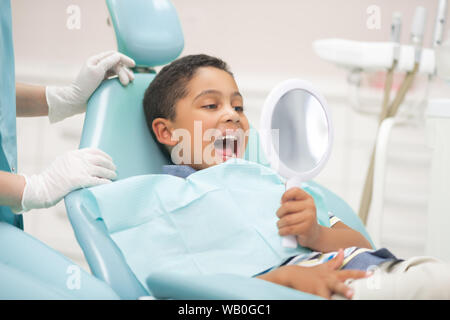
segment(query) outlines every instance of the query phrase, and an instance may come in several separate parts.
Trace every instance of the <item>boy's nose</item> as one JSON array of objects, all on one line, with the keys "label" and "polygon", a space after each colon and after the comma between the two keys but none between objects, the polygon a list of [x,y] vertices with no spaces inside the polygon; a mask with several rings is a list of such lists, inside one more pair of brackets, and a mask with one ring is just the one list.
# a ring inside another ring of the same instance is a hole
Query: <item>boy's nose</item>
[{"label": "boy's nose", "polygon": [[224,121],[227,122],[238,122],[240,121],[240,117],[237,111],[231,106],[230,106],[226,108],[226,112],[224,116]]}]

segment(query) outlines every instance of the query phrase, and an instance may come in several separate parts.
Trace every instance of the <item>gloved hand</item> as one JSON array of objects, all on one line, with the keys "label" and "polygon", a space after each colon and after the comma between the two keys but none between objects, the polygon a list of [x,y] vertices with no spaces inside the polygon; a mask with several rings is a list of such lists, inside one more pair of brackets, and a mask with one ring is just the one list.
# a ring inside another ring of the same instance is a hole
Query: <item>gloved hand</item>
[{"label": "gloved hand", "polygon": [[116,51],[109,51],[90,57],[82,68],[76,79],[71,85],[62,87],[56,86],[46,86],[46,98],[49,109],[48,115],[51,123],[59,121],[76,114],[85,112],[87,101],[92,94],[105,78],[117,74],[120,81],[125,87],[129,82],[134,80],[134,73],[128,68],[136,66],[134,60]]},{"label": "gloved hand", "polygon": [[87,148],[78,150],[71,151],[62,156],[58,157],[43,173],[35,175],[29,176],[24,175],[26,183],[22,197],[22,212],[37,208],[46,208],[54,205],[60,201],[64,196],[75,189],[109,183],[116,178],[116,168],[112,161],[111,157],[101,150],[92,148]]}]

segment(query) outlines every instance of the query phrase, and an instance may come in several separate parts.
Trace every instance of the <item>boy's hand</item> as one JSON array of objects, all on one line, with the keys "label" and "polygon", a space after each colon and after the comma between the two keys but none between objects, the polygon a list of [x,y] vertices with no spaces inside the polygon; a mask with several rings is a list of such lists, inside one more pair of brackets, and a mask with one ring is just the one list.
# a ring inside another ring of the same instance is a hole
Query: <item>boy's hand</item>
[{"label": "boy's hand", "polygon": [[342,264],[344,259],[344,255],[343,250],[339,250],[339,252],[335,258],[323,264],[314,267],[286,266],[287,267],[291,267],[290,276],[287,280],[287,286],[296,289],[330,299],[332,294],[336,293],[344,296],[349,299],[351,299],[353,295],[353,290],[343,283],[348,279],[357,279],[366,277],[371,275],[363,271],[357,270],[338,270]]},{"label": "boy's hand", "polygon": [[281,205],[276,214],[280,219],[277,223],[280,236],[295,235],[299,244],[304,247],[313,248],[320,235],[321,228],[317,222],[316,209],[313,197],[300,188],[294,187],[286,191],[281,198]]},{"label": "boy's hand", "polygon": [[312,267],[305,267],[294,265],[284,266],[268,273],[257,277],[269,281],[305,292],[320,296],[329,300],[333,294],[340,294],[351,300],[353,294],[353,290],[343,283],[348,279],[360,279],[368,276],[371,274],[358,270],[338,270],[342,264],[344,259],[343,251],[339,249],[339,252],[335,258],[323,264]]}]

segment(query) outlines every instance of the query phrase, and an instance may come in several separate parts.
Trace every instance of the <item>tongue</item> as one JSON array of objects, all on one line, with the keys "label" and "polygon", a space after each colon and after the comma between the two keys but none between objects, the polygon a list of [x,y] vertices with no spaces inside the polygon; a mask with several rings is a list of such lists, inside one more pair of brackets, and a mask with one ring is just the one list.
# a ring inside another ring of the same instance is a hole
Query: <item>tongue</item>
[{"label": "tongue", "polygon": [[227,147],[222,149],[221,150],[222,154],[230,157],[233,155],[233,148],[231,147]]},{"label": "tongue", "polygon": [[223,159],[225,159],[225,157],[233,157],[235,148],[235,141],[224,140],[222,141],[215,141],[214,146],[217,154],[222,156]]}]

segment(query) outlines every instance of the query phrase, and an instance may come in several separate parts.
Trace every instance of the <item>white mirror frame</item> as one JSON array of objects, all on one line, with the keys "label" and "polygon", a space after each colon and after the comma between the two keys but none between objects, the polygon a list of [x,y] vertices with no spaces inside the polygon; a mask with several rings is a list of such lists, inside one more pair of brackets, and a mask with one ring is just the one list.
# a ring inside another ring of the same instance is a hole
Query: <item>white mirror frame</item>
[{"label": "white mirror frame", "polygon": [[[310,180],[318,174],[323,168],[330,156],[333,143],[333,127],[331,119],[331,115],[325,98],[314,89],[311,84],[303,80],[297,79],[289,79],[277,85],[270,93],[266,99],[262,111],[260,121],[260,129],[261,143],[264,151],[270,164],[271,168],[287,179],[295,178],[301,181],[306,181]],[[299,89],[308,92],[318,100],[324,110],[328,123],[328,146],[324,155],[315,168],[311,170],[301,173],[292,170],[283,163],[276,152],[272,139],[271,130],[272,117],[275,107],[282,96],[284,96],[288,91]]]}]

